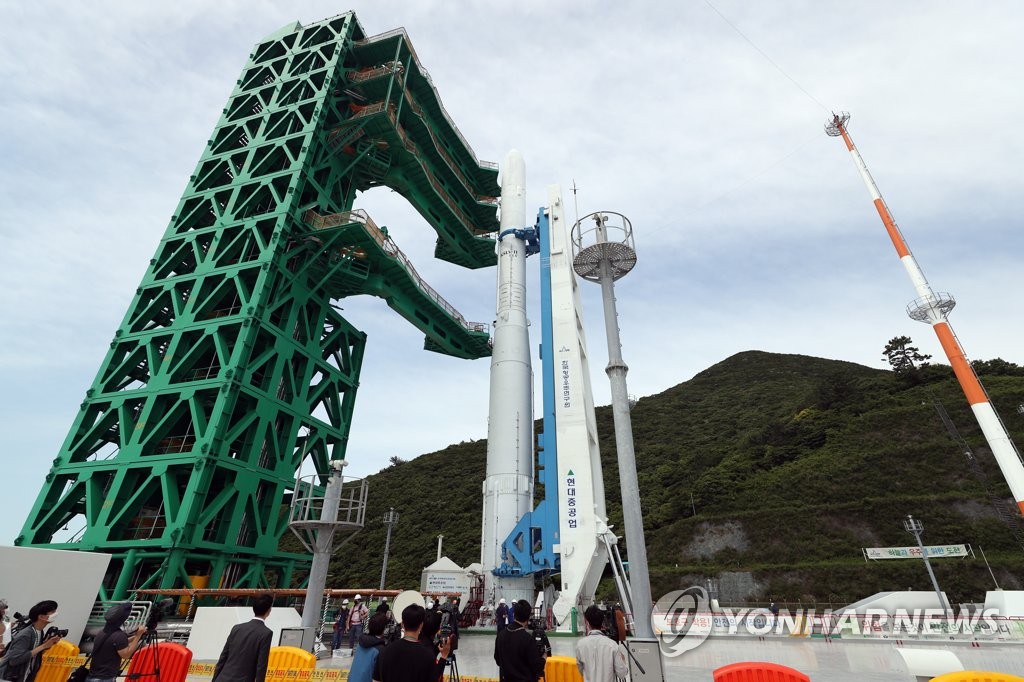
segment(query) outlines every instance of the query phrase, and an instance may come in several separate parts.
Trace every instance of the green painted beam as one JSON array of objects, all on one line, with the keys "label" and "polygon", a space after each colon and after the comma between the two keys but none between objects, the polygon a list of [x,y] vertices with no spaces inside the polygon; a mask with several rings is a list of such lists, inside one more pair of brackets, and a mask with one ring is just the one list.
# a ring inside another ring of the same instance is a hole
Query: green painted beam
[{"label": "green painted beam", "polygon": [[[486,327],[468,323],[422,280],[381,229],[370,223],[325,226],[322,221],[351,213],[358,191],[381,183],[405,194],[439,235],[438,256],[473,268],[493,264],[493,242],[482,235],[495,228],[495,169],[478,161],[445,115],[433,87],[423,90],[424,75],[404,34],[367,40],[353,13],[348,13],[304,27],[292,23],[267,36],[253,49],[219,119],[16,541],[16,545],[109,552],[114,559],[100,592],[116,600],[144,587],[184,587],[191,576],[204,575],[217,587],[287,586],[308,558],[278,551],[296,472],[306,459],[324,476],[332,459],[345,459],[366,337],[339,314],[332,300],[353,295],[376,295],[425,333],[428,349],[467,359],[489,355]],[[405,59],[415,91],[402,79],[386,90],[380,116],[361,115],[367,98],[351,75],[367,68],[366,57],[376,49],[390,50],[391,59]],[[68,525],[84,527],[75,537],[55,540]],[[324,216],[319,227],[307,216]]]}]

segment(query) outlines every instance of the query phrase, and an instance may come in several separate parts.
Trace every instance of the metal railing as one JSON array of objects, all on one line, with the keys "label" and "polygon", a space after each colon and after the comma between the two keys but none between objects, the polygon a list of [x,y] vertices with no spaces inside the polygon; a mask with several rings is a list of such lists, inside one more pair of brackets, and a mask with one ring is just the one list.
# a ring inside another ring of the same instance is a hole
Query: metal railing
[{"label": "metal railing", "polygon": [[390,237],[384,234],[364,210],[358,209],[337,214],[321,215],[311,208],[304,216],[304,221],[315,229],[326,229],[351,224],[361,224],[368,235],[374,240],[387,255],[395,259],[407,271],[417,288],[464,328],[473,332],[485,332],[489,329],[487,323],[470,322],[423,279],[409,260]]},{"label": "metal railing", "polygon": [[498,170],[498,163],[479,160],[473,149],[454,122],[445,108],[429,73],[422,65],[404,27],[400,27],[354,42],[357,46],[369,44],[375,42],[382,41],[395,36],[402,36],[412,56],[417,68],[433,91],[440,110],[453,131],[480,167]]},{"label": "metal railing", "polygon": [[427,167],[418,147],[412,140],[397,119],[394,108],[388,108],[387,114],[405,147],[416,159],[429,183],[434,189],[438,196],[453,212],[471,232],[477,233],[483,231],[474,227],[474,222],[455,200]]}]

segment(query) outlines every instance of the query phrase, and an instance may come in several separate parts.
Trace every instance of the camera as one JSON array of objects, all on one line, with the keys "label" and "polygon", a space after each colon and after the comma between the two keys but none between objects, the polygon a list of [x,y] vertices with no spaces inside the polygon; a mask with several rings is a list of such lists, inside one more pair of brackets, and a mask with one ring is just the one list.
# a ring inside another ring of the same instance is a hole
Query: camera
[{"label": "camera", "polygon": [[12,638],[29,624],[28,618],[19,612],[13,613],[14,622],[11,627],[11,632]]},{"label": "camera", "polygon": [[158,625],[163,619],[166,614],[174,605],[174,599],[169,597],[161,600],[152,606],[147,620],[144,627],[150,632],[155,631]]},{"label": "camera", "polygon": [[45,632],[43,639],[45,640],[55,636],[62,638],[66,637],[70,631],[67,629],[61,629],[56,626],[50,626]]},{"label": "camera", "polygon": [[550,656],[552,652],[551,646],[545,632],[546,628],[540,618],[533,617],[528,622],[527,629],[529,629],[533,637],[536,646],[542,657]]}]

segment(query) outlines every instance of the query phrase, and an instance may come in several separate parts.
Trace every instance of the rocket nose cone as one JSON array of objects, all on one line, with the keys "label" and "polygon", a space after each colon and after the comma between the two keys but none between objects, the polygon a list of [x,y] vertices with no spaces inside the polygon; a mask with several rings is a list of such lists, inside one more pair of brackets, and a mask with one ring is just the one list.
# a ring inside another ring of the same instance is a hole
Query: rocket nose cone
[{"label": "rocket nose cone", "polygon": [[501,176],[500,181],[502,185],[507,180],[516,182],[518,184],[522,182],[525,177],[525,162],[521,153],[517,149],[512,149],[506,155],[504,161],[501,166]]}]

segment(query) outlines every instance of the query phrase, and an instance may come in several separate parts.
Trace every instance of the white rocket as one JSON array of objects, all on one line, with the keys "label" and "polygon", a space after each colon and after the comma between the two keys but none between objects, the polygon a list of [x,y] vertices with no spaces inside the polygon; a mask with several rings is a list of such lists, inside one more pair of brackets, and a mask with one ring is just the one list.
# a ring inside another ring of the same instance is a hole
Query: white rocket
[{"label": "white rocket", "polygon": [[501,196],[500,229],[497,241],[497,296],[491,362],[486,476],[483,487],[482,565],[485,577],[485,600],[495,603],[504,596],[509,603],[522,598],[533,601],[533,577],[496,577],[490,572],[502,564],[501,546],[521,517],[531,511],[533,504],[534,467],[534,444],[531,358],[526,303],[526,242],[515,232],[526,227],[525,164],[521,154],[513,149],[507,155],[501,170]]}]

